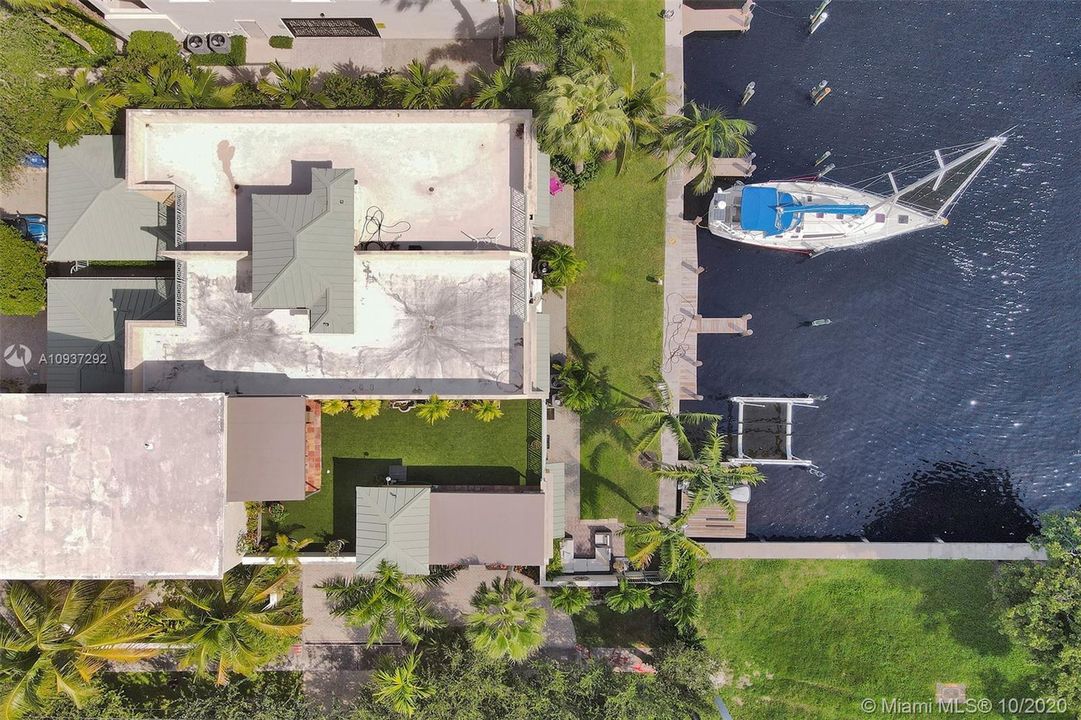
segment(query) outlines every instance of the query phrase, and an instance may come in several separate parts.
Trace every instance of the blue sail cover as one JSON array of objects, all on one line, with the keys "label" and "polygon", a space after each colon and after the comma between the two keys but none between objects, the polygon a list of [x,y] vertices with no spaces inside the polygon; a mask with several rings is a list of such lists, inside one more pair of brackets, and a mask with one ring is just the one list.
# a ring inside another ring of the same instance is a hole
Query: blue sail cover
[{"label": "blue sail cover", "polygon": [[774,188],[749,186],[744,188],[742,195],[741,229],[762,232],[767,236],[777,235],[792,227],[800,214],[810,212],[832,213],[842,215],[863,215],[869,211],[869,207],[865,205],[831,204],[817,204],[801,205],[795,202],[793,196],[787,193],[779,192]]},{"label": "blue sail cover", "polygon": [[784,204],[791,205],[795,202],[790,194],[778,192],[775,188],[748,186],[743,189],[742,198],[740,223],[743,230],[763,232],[767,236],[779,234],[790,228],[795,220],[795,215],[781,214],[779,206]]}]

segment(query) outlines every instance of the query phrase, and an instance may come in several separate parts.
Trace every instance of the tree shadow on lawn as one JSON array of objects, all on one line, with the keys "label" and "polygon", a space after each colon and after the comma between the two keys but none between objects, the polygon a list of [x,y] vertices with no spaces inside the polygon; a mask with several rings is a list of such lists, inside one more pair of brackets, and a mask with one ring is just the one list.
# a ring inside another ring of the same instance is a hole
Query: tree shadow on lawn
[{"label": "tree shadow on lawn", "polygon": [[626,502],[637,513],[647,512],[650,508],[644,508],[628,493],[624,487],[600,474],[597,469],[605,453],[614,451],[614,446],[609,443],[601,443],[595,447],[588,457],[583,459],[581,467],[581,505],[590,507],[597,511],[602,506],[599,489],[603,487]]},{"label": "tree shadow on lawn", "polygon": [[943,626],[947,627],[952,638],[962,645],[976,651],[982,655],[1000,657],[1009,654],[1012,648],[1011,643],[997,626],[998,611],[992,592],[992,584],[996,573],[991,562],[957,560],[913,561],[875,561],[872,566],[875,572],[895,586],[914,589],[919,592],[919,600],[915,607],[925,627],[931,631]]}]

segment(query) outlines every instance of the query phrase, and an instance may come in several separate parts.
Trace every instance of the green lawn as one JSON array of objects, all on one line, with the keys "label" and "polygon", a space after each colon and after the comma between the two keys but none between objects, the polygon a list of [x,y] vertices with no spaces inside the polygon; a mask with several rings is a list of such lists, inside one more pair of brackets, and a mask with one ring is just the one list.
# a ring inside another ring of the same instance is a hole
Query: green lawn
[{"label": "green lawn", "polygon": [[372,420],[358,420],[347,412],[334,416],[322,416],[322,489],[303,501],[285,503],[288,515],[281,525],[294,538],[311,538],[321,543],[331,539],[346,539],[351,547],[355,534],[355,487],[382,484],[390,465],[406,464],[410,484],[539,484],[539,444],[529,440],[539,438],[540,401],[504,401],[502,405],[504,416],[490,423],[482,423],[468,412],[457,411],[448,419],[429,426],[413,412],[404,414],[389,408]]},{"label": "green lawn", "polygon": [[[657,503],[657,483],[630,452],[628,430],[614,425],[611,407],[641,395],[641,376],[648,373],[661,356],[662,289],[646,278],[663,274],[664,182],[651,179],[664,167],[656,158],[637,156],[630,159],[622,175],[616,176],[612,163],[602,168],[598,178],[575,194],[575,247],[589,265],[582,279],[568,293],[568,331],[572,348],[577,348],[589,359],[592,369],[606,377],[613,391],[609,405],[583,418],[581,507],[582,517],[632,519],[639,508],[650,508]],[[582,3],[584,11],[609,10],[628,22],[630,55],[618,63],[614,73],[619,80],[626,78],[633,62],[639,77],[663,70],[663,21],[658,16],[663,4],[657,0],[623,0],[617,4],[595,0]]]},{"label": "green lawn", "polygon": [[[704,566],[700,576],[707,648],[747,687],[729,687],[721,694],[739,720],[808,719],[849,719],[861,716],[859,703],[864,697],[929,700],[936,682],[965,682],[969,699],[1039,697],[1029,684],[1034,670],[995,626],[990,587],[994,564],[964,561],[711,561]],[[1003,718],[1008,716],[993,712],[979,718]]]}]

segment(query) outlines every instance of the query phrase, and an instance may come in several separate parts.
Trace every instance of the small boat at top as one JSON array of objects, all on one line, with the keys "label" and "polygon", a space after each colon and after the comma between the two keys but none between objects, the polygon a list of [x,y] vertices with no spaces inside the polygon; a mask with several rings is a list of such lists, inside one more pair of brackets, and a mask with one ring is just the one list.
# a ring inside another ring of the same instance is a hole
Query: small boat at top
[{"label": "small boat at top", "polygon": [[[1008,139],[1005,134],[964,146],[934,150],[931,156],[863,181],[858,187],[823,180],[819,177],[737,185],[725,190],[717,190],[711,201],[708,214],[708,228],[714,235],[743,243],[774,249],[812,254],[864,245],[911,232],[948,224],[947,215],[975,178]],[[931,169],[906,184],[901,179],[930,165]],[[874,192],[869,187],[889,182],[889,192]]]}]

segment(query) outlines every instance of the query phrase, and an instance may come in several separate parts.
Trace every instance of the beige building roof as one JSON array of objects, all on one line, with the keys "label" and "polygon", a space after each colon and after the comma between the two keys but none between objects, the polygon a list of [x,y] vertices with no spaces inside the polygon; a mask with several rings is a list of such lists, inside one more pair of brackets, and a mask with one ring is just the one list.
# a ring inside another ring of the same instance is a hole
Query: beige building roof
[{"label": "beige building roof", "polygon": [[233,397],[227,398],[227,500],[234,501],[304,500],[305,495],[305,402],[303,397]]},{"label": "beige building roof", "polygon": [[225,397],[219,394],[159,395],[129,394],[1,394],[0,407],[0,579],[217,578],[235,561],[235,532],[226,502]]},{"label": "beige building roof", "polygon": [[447,564],[496,564],[538,566],[545,564],[551,545],[551,531],[546,521],[545,498],[542,492],[440,492],[430,494],[429,562],[434,565]]}]

